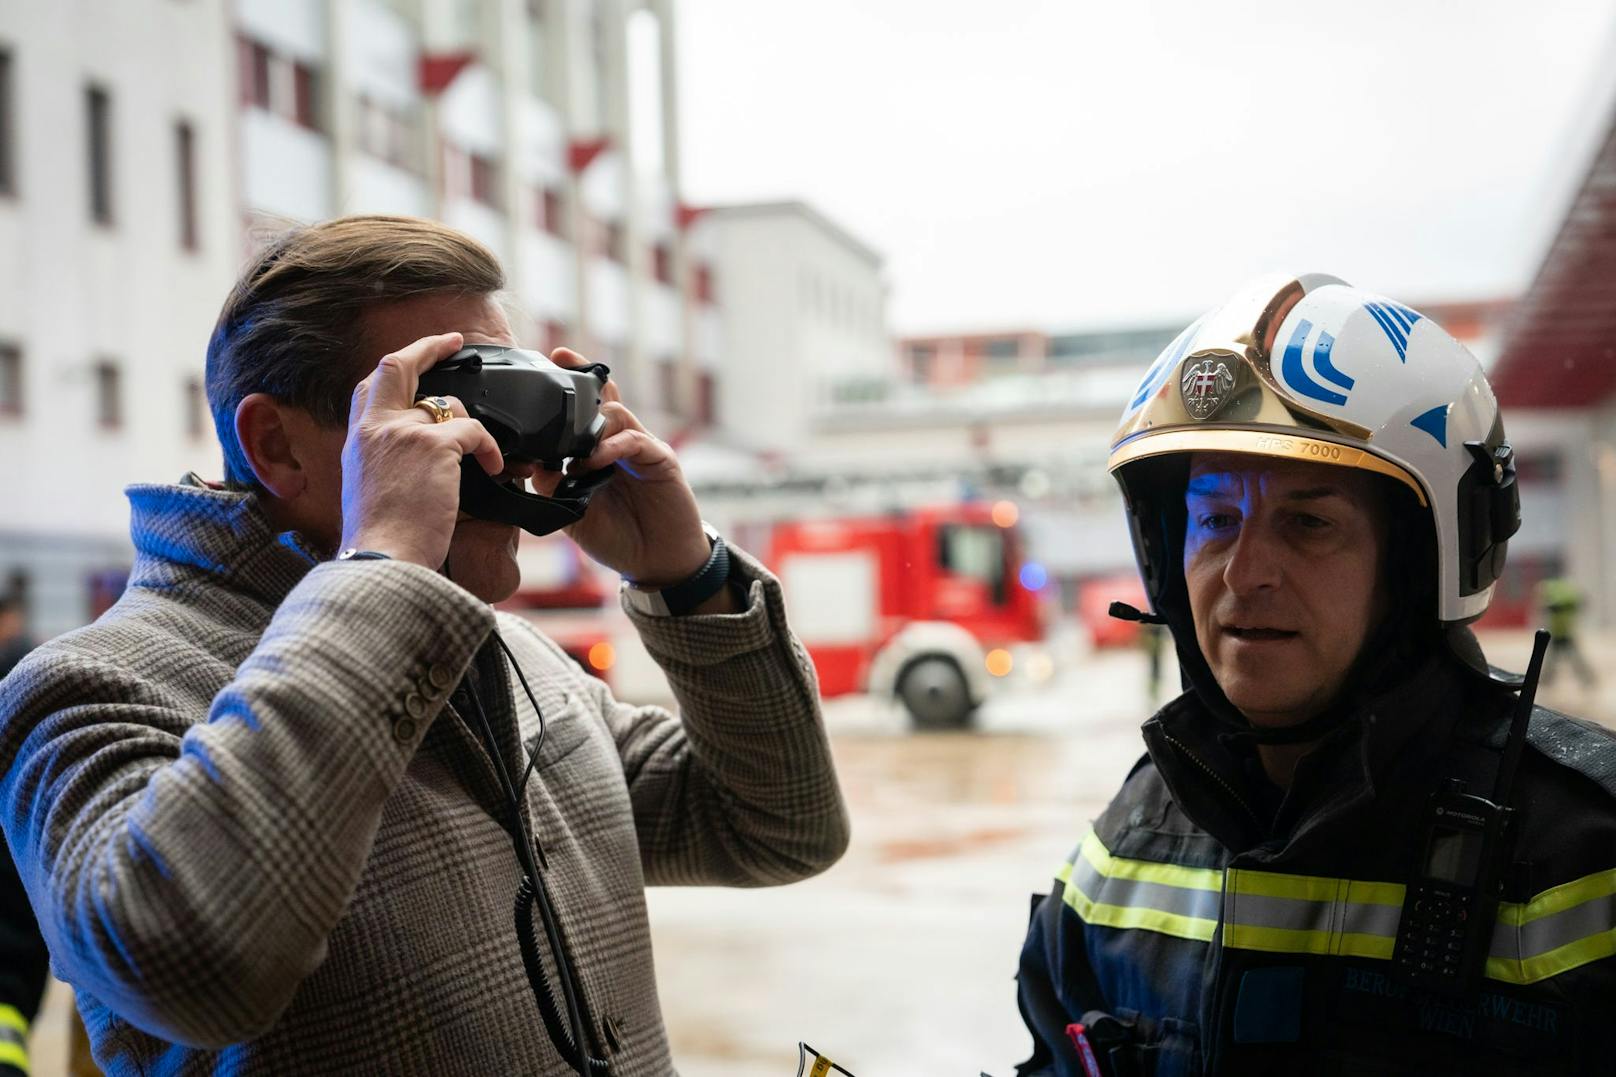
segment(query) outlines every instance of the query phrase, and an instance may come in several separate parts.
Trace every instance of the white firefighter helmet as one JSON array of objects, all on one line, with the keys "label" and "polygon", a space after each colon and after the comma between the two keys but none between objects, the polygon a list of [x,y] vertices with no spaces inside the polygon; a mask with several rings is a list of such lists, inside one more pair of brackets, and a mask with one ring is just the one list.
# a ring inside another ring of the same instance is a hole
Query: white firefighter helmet
[{"label": "white firefighter helmet", "polygon": [[1126,405],[1110,451],[1109,469],[1123,487],[1141,569],[1155,607],[1175,541],[1161,542],[1141,516],[1139,463],[1199,450],[1246,453],[1368,470],[1404,483],[1431,516],[1437,547],[1436,618],[1443,623],[1466,623],[1485,612],[1503,564],[1506,542],[1520,524],[1513,454],[1505,439],[1496,399],[1475,357],[1439,326],[1408,307],[1323,274],[1259,279],[1184,330],[1155,360]]}]

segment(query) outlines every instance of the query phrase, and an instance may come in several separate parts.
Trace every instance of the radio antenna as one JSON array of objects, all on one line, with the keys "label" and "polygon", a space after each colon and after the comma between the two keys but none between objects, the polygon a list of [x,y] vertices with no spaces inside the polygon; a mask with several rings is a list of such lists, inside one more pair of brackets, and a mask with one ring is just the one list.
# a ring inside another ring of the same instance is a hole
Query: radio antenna
[{"label": "radio antenna", "polygon": [[1493,797],[1494,804],[1507,805],[1526,738],[1530,714],[1532,710],[1544,660],[1551,637],[1548,631],[1540,629],[1535,634],[1532,655],[1515,706],[1505,750],[1499,769]]}]

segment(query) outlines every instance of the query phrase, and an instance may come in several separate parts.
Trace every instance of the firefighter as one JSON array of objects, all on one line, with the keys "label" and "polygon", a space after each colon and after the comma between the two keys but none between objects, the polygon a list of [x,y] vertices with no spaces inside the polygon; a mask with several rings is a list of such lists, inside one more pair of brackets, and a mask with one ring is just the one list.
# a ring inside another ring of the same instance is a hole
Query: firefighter
[{"label": "firefighter", "polygon": [[1578,621],[1583,601],[1581,592],[1573,581],[1557,577],[1542,581],[1537,590],[1537,601],[1544,614],[1553,638],[1544,666],[1543,677],[1545,683],[1551,682],[1562,665],[1569,664],[1584,689],[1591,687],[1596,681],[1595,674],[1578,647]]},{"label": "firefighter", "polygon": [[[1155,361],[1127,405],[1111,451],[1152,613],[1170,629],[1189,688],[1144,723],[1145,754],[1063,867],[1035,912],[1021,956],[1017,995],[1035,1050],[1019,1074],[1610,1074],[1616,1039],[1616,737],[1602,728],[1539,708],[1532,711],[1514,780],[1500,779],[1519,682],[1489,669],[1467,624],[1485,612],[1520,514],[1511,453],[1493,393],[1473,356],[1427,317],[1329,276],[1260,280],[1186,329]],[[1447,844],[1440,797],[1490,791],[1506,782],[1514,825]],[[1467,895],[1492,895],[1495,914]]]}]

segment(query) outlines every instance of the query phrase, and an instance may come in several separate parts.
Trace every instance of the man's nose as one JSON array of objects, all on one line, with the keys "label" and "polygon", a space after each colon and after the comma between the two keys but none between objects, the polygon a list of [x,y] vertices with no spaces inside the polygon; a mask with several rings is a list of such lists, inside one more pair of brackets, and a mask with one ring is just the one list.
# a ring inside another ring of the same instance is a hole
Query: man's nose
[{"label": "man's nose", "polygon": [[1259,521],[1248,521],[1239,531],[1235,541],[1228,549],[1228,554],[1223,573],[1226,586],[1232,594],[1241,595],[1278,587],[1282,574],[1283,544]]}]

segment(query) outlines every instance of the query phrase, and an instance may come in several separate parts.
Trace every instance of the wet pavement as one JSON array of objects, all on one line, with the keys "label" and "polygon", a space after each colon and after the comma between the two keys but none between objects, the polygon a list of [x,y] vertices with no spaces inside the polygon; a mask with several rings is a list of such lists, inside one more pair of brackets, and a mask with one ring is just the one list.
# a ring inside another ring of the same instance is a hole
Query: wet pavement
[{"label": "wet pavement", "polygon": [[763,891],[655,889],[650,895],[661,994],[677,1062],[684,1077],[794,1075],[800,1038],[859,1076],[1009,1073],[1031,1048],[1016,1011],[1013,978],[1033,891],[1048,891],[1056,868],[1121,782],[1142,750],[1137,729],[1148,710],[1143,658],[1135,653],[1101,654],[1046,688],[991,700],[974,733],[913,735],[898,710],[867,699],[830,701],[826,715],[854,824],[853,841],[844,859],[823,876],[790,887]]}]

